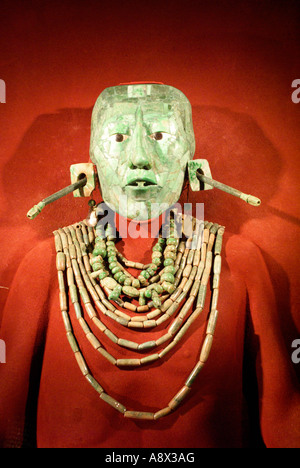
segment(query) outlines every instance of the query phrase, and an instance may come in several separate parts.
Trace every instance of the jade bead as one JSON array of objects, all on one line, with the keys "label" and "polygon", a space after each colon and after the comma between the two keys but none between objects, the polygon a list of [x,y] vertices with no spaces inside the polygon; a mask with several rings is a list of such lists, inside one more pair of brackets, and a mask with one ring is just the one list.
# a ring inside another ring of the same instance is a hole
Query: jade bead
[{"label": "jade bead", "polygon": [[145,297],[150,298],[152,297],[152,293],[151,289],[147,289],[144,294],[145,294]]},{"label": "jade bead", "polygon": [[95,241],[95,243],[102,242],[106,243],[105,242],[105,241],[102,237],[98,236],[96,236]]},{"label": "jade bead", "polygon": [[99,263],[101,262],[97,262],[93,264],[92,267],[93,271],[97,271],[101,269],[102,266],[103,268],[103,264]]},{"label": "jade bead", "polygon": [[165,239],[160,237],[158,240],[158,243],[162,245],[166,244],[165,243]]},{"label": "jade bead", "polygon": [[139,297],[139,291],[135,288],[131,286],[123,286],[122,291],[124,294],[130,297]]},{"label": "jade bead", "polygon": [[171,237],[167,239],[166,244],[169,245],[171,244],[176,245],[177,243],[177,239],[172,237]]},{"label": "jade bead", "polygon": [[132,279],[128,277],[126,277],[126,279],[124,281],[124,286],[131,286],[132,284]]},{"label": "jade bead", "polygon": [[126,279],[127,279],[127,276],[123,273],[121,271],[121,276],[120,276],[118,281],[120,284],[124,284]]},{"label": "jade bead", "polygon": [[162,253],[159,251],[154,251],[152,254],[152,259],[157,258],[158,258],[162,257]]},{"label": "jade bead", "polygon": [[164,281],[166,281],[173,284],[175,282],[175,278],[173,274],[169,273],[163,273],[161,276],[161,280]]},{"label": "jade bead", "polygon": [[108,262],[110,263],[116,261],[117,261],[117,259],[116,255],[112,255],[108,257]]},{"label": "jade bead", "polygon": [[117,281],[119,281],[120,277],[123,275],[122,271],[120,271],[114,274],[114,279]]},{"label": "jade bead", "polygon": [[109,275],[107,271],[104,271],[99,274],[99,279],[101,280],[108,276]]},{"label": "jade bead", "polygon": [[150,274],[148,275],[153,276],[155,274],[155,270],[154,270],[149,267],[149,269],[148,267],[146,271]]},{"label": "jade bead", "polygon": [[156,265],[160,265],[161,263],[161,259],[157,257],[155,257],[154,259],[153,257],[152,263],[154,263]]},{"label": "jade bead", "polygon": [[106,257],[106,250],[103,248],[101,248],[95,247],[93,251],[93,256],[101,255],[103,259],[104,258]]},{"label": "jade bead", "polygon": [[132,286],[136,288],[140,288],[140,281],[136,278],[135,277],[132,281]]},{"label": "jade bead", "polygon": [[112,269],[118,266],[118,262],[113,262],[109,263],[109,268]]},{"label": "jade bead", "polygon": [[114,248],[115,244],[114,241],[110,240],[106,242],[106,245],[109,246],[113,246]]},{"label": "jade bead", "polygon": [[153,252],[157,251],[162,252],[163,250],[162,246],[158,244],[156,244],[153,248],[152,250]]},{"label": "jade bead", "polygon": [[163,263],[165,267],[169,266],[173,266],[174,264],[174,260],[170,258],[167,258],[163,261],[165,262]]},{"label": "jade bead", "polygon": [[162,286],[166,292],[169,292],[167,293],[171,294],[175,291],[176,287],[172,284],[165,281],[162,284]]},{"label": "jade bead", "polygon": [[159,294],[161,294],[163,291],[163,287],[159,284],[154,284],[153,289]]},{"label": "jade bead", "polygon": [[118,266],[117,266],[113,268],[112,267],[111,271],[113,275],[121,271],[121,268]]},{"label": "jade bead", "polygon": [[145,277],[143,278],[149,279],[150,278],[150,274],[145,270],[144,270],[141,272],[141,276]]},{"label": "jade bead", "polygon": [[174,252],[169,251],[168,253],[167,251],[164,255],[165,259],[171,258],[170,259],[176,260],[176,254]]},{"label": "jade bead", "polygon": [[174,275],[176,271],[175,267],[172,265],[168,265],[170,266],[166,266],[164,270],[164,273],[170,273]]}]

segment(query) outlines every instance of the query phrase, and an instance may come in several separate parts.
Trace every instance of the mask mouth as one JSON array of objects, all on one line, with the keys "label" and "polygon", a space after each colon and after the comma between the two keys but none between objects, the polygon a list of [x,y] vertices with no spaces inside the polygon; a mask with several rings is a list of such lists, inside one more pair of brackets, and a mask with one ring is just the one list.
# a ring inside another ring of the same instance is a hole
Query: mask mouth
[{"label": "mask mouth", "polygon": [[157,183],[152,180],[144,178],[143,179],[139,178],[138,178],[130,181],[129,182],[126,186],[127,187],[148,188],[146,187],[153,186],[157,186]]}]

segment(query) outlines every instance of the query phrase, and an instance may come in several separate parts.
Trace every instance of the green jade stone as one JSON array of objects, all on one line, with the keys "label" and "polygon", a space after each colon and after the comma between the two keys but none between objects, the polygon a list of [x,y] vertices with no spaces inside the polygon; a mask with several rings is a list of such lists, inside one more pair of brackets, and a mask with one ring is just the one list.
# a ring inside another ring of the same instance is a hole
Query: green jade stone
[{"label": "green jade stone", "polygon": [[139,297],[139,291],[135,288],[131,286],[123,286],[122,291],[124,294],[130,297]]},{"label": "green jade stone", "polygon": [[170,273],[163,273],[161,276],[161,280],[164,281],[169,282],[167,283],[172,283],[172,285],[175,281],[174,275]]},{"label": "green jade stone", "polygon": [[163,263],[163,264],[165,267],[169,266],[173,266],[174,264],[174,260],[170,258],[166,258]]},{"label": "green jade stone", "polygon": [[[194,158],[195,140],[192,122],[191,106],[186,96],[176,88],[163,84],[145,83],[143,84],[128,84],[111,87],[104,90],[97,100],[92,113],[90,155],[92,161],[101,175],[100,182],[102,199],[114,211],[129,219],[144,220],[156,218],[179,199],[184,182],[187,163]],[[113,228],[109,225],[106,230],[109,240],[113,235]]]},{"label": "green jade stone", "polygon": [[168,265],[170,266],[166,266],[164,269],[164,273],[172,273],[170,274],[175,275],[176,270],[174,266],[172,265]]},{"label": "green jade stone", "polygon": [[101,280],[110,275],[109,274],[107,271],[101,271],[103,272],[99,273],[99,280]]}]

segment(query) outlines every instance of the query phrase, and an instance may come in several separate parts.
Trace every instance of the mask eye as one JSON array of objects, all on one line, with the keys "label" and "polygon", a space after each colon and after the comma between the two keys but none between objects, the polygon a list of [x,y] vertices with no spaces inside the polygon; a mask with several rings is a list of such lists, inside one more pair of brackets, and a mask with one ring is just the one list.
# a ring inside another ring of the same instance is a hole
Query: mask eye
[{"label": "mask eye", "polygon": [[128,135],[119,133],[118,133],[111,135],[110,139],[113,141],[117,142],[121,142],[125,141],[128,137]]},{"label": "mask eye", "polygon": [[158,141],[163,139],[165,135],[164,134],[163,132],[156,132],[150,135],[150,137],[154,140]]}]

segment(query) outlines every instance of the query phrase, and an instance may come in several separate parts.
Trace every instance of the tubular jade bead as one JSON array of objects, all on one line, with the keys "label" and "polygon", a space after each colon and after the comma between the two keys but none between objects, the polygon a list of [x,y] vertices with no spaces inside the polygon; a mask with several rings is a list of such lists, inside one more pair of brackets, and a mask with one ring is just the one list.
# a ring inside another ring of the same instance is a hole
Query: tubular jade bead
[{"label": "tubular jade bead", "polygon": [[60,291],[59,293],[60,307],[61,311],[67,311],[68,309],[67,299],[67,295],[66,295],[65,291]]},{"label": "tubular jade bead", "polygon": [[125,406],[124,406],[116,400],[104,392],[103,391],[100,395],[100,398],[121,413],[125,415],[126,414],[126,410]]},{"label": "tubular jade bead", "polygon": [[97,317],[93,317],[92,319],[94,324],[100,329],[100,331],[104,332],[107,328],[101,320]]},{"label": "tubular jade bead", "polygon": [[84,359],[83,356],[80,351],[78,351],[75,353],[75,357],[77,361],[79,367],[84,376],[85,376],[90,373],[89,372],[88,368]]},{"label": "tubular jade bead", "polygon": [[169,406],[166,407],[158,411],[154,414],[154,420],[160,419],[162,417],[167,415],[171,413],[172,410],[171,409]]},{"label": "tubular jade bead", "polygon": [[97,314],[94,308],[91,303],[86,303],[85,306],[85,308],[87,312],[89,317],[92,319],[92,318],[97,316]]},{"label": "tubular jade bead", "polygon": [[213,340],[213,335],[209,334],[207,334],[204,341],[200,355],[199,361],[204,363],[207,361],[211,348]]},{"label": "tubular jade bead", "polygon": [[174,397],[168,404],[168,405],[172,410],[176,409],[187,395],[190,392],[191,388],[185,385],[184,385]]},{"label": "tubular jade bead", "polygon": [[141,350],[150,349],[156,346],[156,342],[154,341],[147,341],[149,342],[145,342],[138,345],[138,349]]},{"label": "tubular jade bead", "polygon": [[159,359],[159,354],[155,353],[157,354],[153,354],[145,357],[140,360],[141,364],[144,365],[142,364],[147,364],[154,361]]},{"label": "tubular jade bead", "polygon": [[74,305],[75,302],[78,302],[78,299],[77,288],[75,284],[71,284],[69,287],[69,290],[71,301]]},{"label": "tubular jade bead", "polygon": [[216,309],[211,311],[207,327],[206,332],[206,334],[209,334],[214,335],[215,330],[218,316],[218,309],[217,311]]},{"label": "tubular jade bead", "polygon": [[138,343],[136,343],[132,341],[120,338],[119,337],[117,344],[123,347],[124,347],[132,349],[138,349],[139,347]]},{"label": "tubular jade bead", "polygon": [[141,360],[139,359],[133,359],[128,358],[130,359],[117,359],[116,364],[118,367],[129,366],[140,366],[141,364]]},{"label": "tubular jade bead", "polygon": [[100,385],[93,377],[92,375],[88,374],[85,377],[95,390],[100,394],[105,390],[100,386]]},{"label": "tubular jade bead", "polygon": [[204,367],[204,363],[199,361],[197,363],[188,377],[188,378],[185,383],[186,386],[191,387],[193,384],[196,378],[200,372],[203,368]]},{"label": "tubular jade bead", "polygon": [[168,330],[168,333],[172,335],[172,336],[176,334],[177,330],[181,327],[183,322],[181,318],[179,317],[177,317],[173,322],[171,325]]},{"label": "tubular jade bead", "polygon": [[150,328],[155,327],[157,326],[157,322],[154,320],[147,320],[143,322],[143,327],[146,328]]},{"label": "tubular jade bead", "polygon": [[79,351],[78,345],[74,335],[72,332],[67,332],[66,334],[70,345],[73,352],[75,353]]},{"label": "tubular jade bead", "polygon": [[99,347],[97,351],[110,362],[114,365],[116,365],[117,360],[109,353],[102,347]]},{"label": "tubular jade bead", "polygon": [[79,322],[85,335],[91,332],[90,331],[90,330],[84,318],[82,316],[80,319],[79,317]]},{"label": "tubular jade bead", "polygon": [[56,256],[56,267],[58,271],[64,271],[66,267],[66,257],[64,253],[62,252],[58,252]]},{"label": "tubular jade bead", "polygon": [[90,332],[91,333],[87,333],[86,336],[89,341],[96,350],[102,346],[98,339],[96,338],[94,334]]},{"label": "tubular jade bead", "polygon": [[124,417],[136,419],[153,420],[154,418],[154,413],[148,412],[129,411],[127,411],[124,413]]}]

